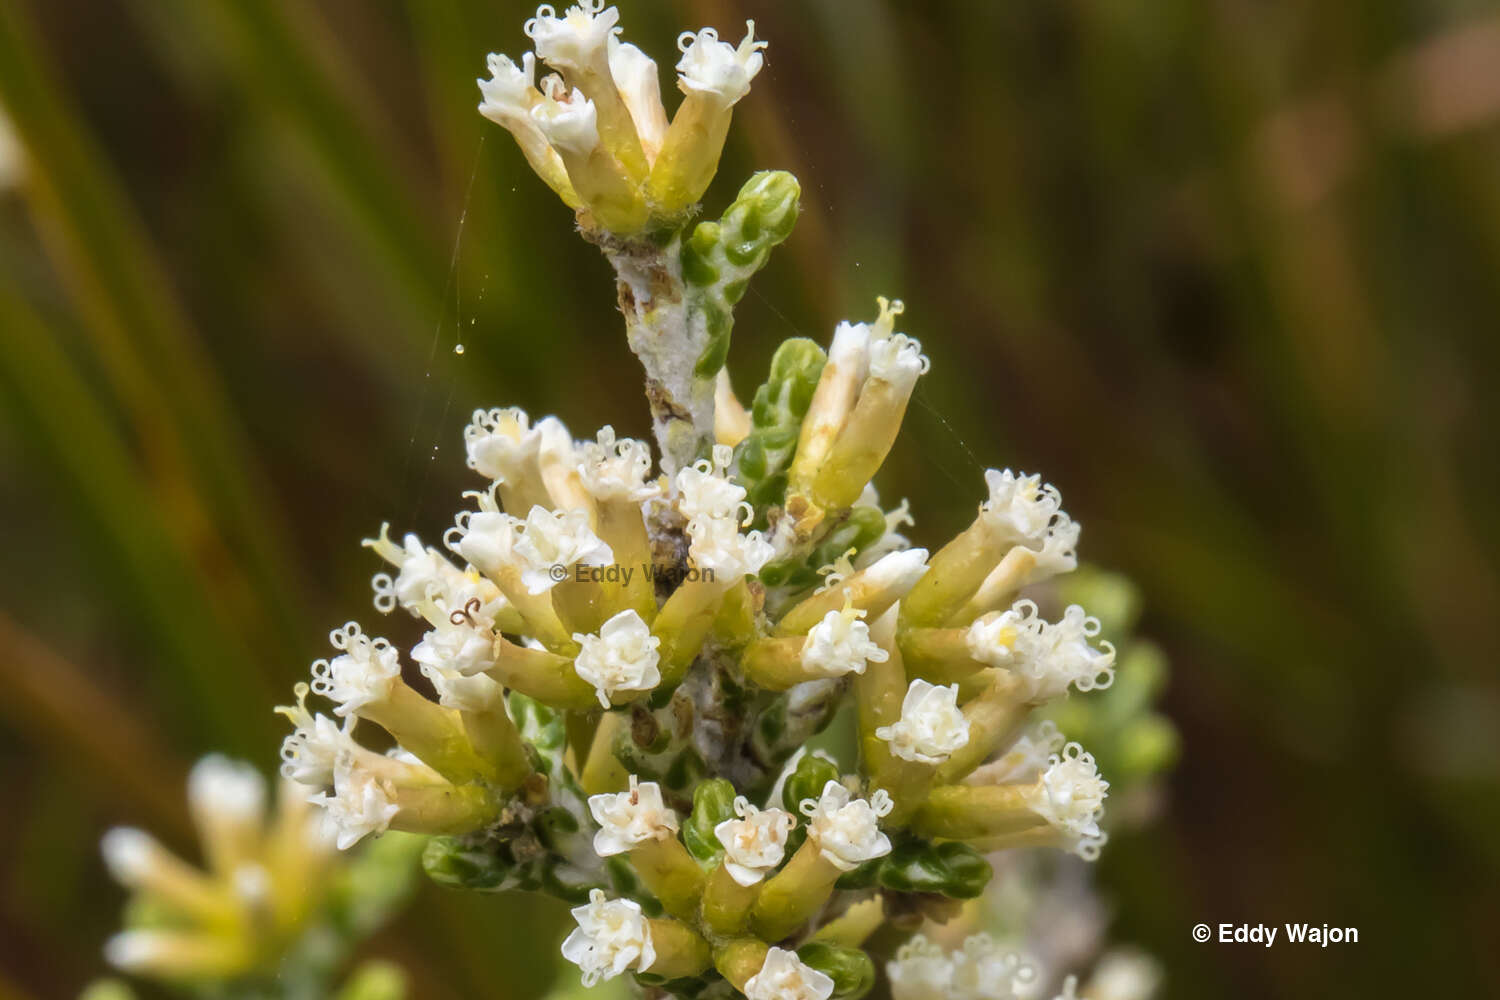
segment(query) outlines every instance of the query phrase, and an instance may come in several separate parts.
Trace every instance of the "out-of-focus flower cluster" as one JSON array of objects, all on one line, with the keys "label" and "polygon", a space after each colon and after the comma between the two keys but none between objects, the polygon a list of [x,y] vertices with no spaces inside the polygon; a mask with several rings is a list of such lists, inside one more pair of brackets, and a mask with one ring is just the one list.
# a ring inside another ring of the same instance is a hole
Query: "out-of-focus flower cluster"
[{"label": "out-of-focus flower cluster", "polygon": [[[291,780],[278,782],[275,811],[268,810],[266,782],[252,766],[212,755],[197,762],[188,779],[188,800],[204,864],[201,869],[177,856],[146,831],[129,827],[112,828],[100,845],[108,871],[131,893],[123,929],[105,945],[106,959],[124,973],[169,984],[189,995],[242,998],[265,997],[356,1000],[397,1000],[405,994],[404,978],[397,968],[377,961],[361,966],[337,992],[333,986],[350,949],[378,926],[408,893],[422,844],[420,838],[393,836],[354,854],[339,854],[325,816],[309,802],[304,788]],[[88,1000],[130,997],[129,987],[116,981],[92,985]]]}]

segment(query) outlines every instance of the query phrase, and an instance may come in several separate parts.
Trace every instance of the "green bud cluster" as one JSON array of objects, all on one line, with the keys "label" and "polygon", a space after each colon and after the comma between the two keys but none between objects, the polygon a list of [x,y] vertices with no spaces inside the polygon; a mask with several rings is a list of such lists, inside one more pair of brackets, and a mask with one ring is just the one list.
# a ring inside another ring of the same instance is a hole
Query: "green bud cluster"
[{"label": "green bud cluster", "polygon": [[707,342],[695,365],[696,376],[709,379],[725,366],[733,323],[733,309],[746,292],[750,278],[765,265],[773,248],[788,238],[799,212],[800,186],[794,177],[785,171],[764,171],[751,176],[720,220],[699,222],[681,247],[681,272],[686,285],[689,322],[701,322],[707,330]]}]

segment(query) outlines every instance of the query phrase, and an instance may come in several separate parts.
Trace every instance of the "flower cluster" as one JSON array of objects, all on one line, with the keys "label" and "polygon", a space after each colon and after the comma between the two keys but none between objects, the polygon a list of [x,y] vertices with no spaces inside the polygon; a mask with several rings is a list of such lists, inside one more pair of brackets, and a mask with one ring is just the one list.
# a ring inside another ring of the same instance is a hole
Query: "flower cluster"
[{"label": "flower cluster", "polygon": [[[321,813],[312,807],[302,786],[289,780],[279,783],[275,815],[268,810],[266,782],[252,766],[211,755],[197,762],[188,776],[188,802],[206,865],[200,870],[170,852],[148,832],[131,827],[114,827],[102,837],[101,851],[110,874],[133,894],[125,928],[106,943],[105,956],[120,971],[181,986],[246,982],[274,975],[290,995],[326,995],[336,958],[359,941],[405,895],[421,840],[392,838],[354,859],[339,854]],[[346,989],[383,987],[387,996],[401,996],[403,978],[394,967],[376,963],[358,971]]]},{"label": "flower cluster", "polygon": [[[724,366],[734,302],[796,215],[797,185],[783,174],[753,177],[720,221],[689,227],[689,215],[713,174],[731,110],[762,65],[764,42],[723,43],[710,28],[681,38],[681,106],[668,124],[651,59],[618,38],[618,11],[587,1],[560,14],[543,6],[525,28],[536,49],[517,60],[492,55],[481,111],[506,129],[614,265],[628,341],[645,366],[659,449],[606,428],[579,441],[560,420],[503,408],[476,412],[464,435],[468,465],[481,479],[439,547],[383,529],[367,543],[389,566],[374,579],[376,610],[416,621],[420,637],[406,648],[351,623],[331,633],[334,650],[282,711],[295,728],[283,746],[283,773],[323,807],[342,848],[390,829],[431,835],[423,860],[429,875],[448,886],[546,891],[573,903],[577,927],[562,947],[588,984],[629,973],[672,994],[733,991],[764,1000],[851,1000],[870,988],[876,969],[862,947],[887,911],[943,913],[939,900],[974,899],[991,876],[986,852],[1040,846],[1096,857],[1106,789],[1091,756],[1052,730],[1028,728],[1047,702],[1112,683],[1115,653],[1082,607],[1070,604],[1052,624],[1052,580],[1075,569],[1079,527],[1040,477],[993,469],[972,524],[936,551],[913,547],[900,530],[912,520],[906,505],[883,507],[873,485],[928,361],[919,342],[896,328],[905,307],[882,298],[874,321],[839,323],[827,350],[801,337],[783,344],[749,407],[740,404]],[[942,968],[916,944],[890,970],[899,995],[931,990],[1001,997],[1024,968],[977,941]],[[856,735],[824,753],[807,749],[846,704]],[[379,727],[397,748],[376,753],[355,729]],[[312,694],[330,703],[327,715],[306,706]],[[537,58],[556,71],[538,82]]]}]

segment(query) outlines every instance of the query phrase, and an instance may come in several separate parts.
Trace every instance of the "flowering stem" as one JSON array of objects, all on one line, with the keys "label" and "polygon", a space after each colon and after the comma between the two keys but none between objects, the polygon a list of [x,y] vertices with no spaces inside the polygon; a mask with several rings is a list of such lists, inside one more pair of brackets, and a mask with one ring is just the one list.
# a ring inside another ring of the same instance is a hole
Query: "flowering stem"
[{"label": "flowering stem", "polygon": [[627,341],[645,369],[647,395],[664,470],[670,475],[708,452],[713,443],[714,373],[705,378],[695,374],[696,363],[709,342],[706,324],[689,320],[680,260],[680,238],[674,235],[665,245],[648,240],[625,240],[603,233],[585,231],[585,235],[598,243],[617,274],[618,305],[626,324]]}]

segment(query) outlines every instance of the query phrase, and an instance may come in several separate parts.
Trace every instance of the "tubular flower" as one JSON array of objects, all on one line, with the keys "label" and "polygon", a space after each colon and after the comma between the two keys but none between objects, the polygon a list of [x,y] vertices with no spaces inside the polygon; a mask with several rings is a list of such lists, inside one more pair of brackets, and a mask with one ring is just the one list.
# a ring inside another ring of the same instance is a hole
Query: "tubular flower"
[{"label": "tubular flower", "polygon": [[673,837],[679,828],[677,815],[664,804],[660,787],[654,782],[639,782],[635,776],[631,776],[629,789],[620,793],[592,795],[588,801],[588,808],[600,828],[594,837],[593,846],[598,857],[609,857],[626,852],[647,841]]},{"label": "tubular flower", "polygon": [[331,793],[320,793],[309,800],[324,807],[327,818],[335,833],[338,849],[346,850],[368,835],[385,832],[400,810],[394,785],[388,778],[383,779],[361,761],[357,754],[347,753],[341,755],[335,766]]},{"label": "tubular flower", "polygon": [[343,652],[331,660],[319,660],[312,665],[312,690],[336,703],[334,711],[337,715],[346,716],[373,702],[383,700],[400,678],[399,654],[387,640],[380,638],[372,639],[365,635],[357,623],[351,622],[329,634],[331,645]]},{"label": "tubular flower", "polygon": [[875,736],[889,743],[892,754],[905,760],[927,764],[939,764],[968,743],[970,725],[957,705],[958,685],[935,686],[919,678],[912,681],[903,702],[899,721],[890,726],[876,728]]},{"label": "tubular flower", "polygon": [[589,904],[572,909],[571,913],[578,926],[564,941],[561,951],[565,959],[581,967],[583,986],[590,987],[632,969],[643,971],[650,968],[655,959],[650,926],[639,904],[629,899],[608,900],[603,890],[591,890]]},{"label": "tubular flower", "polygon": [[1102,641],[1096,649],[1090,641],[1100,633],[1100,621],[1087,615],[1082,606],[1070,605],[1059,622],[1051,625],[1038,617],[1035,603],[1023,599],[1009,610],[976,620],[965,635],[969,652],[976,660],[1009,670],[1024,681],[1029,698],[1042,702],[1062,695],[1070,686],[1084,692],[1108,687],[1113,682],[1115,653],[1112,644]]},{"label": "tubular flower", "polygon": [[725,867],[736,883],[742,886],[755,885],[781,865],[784,856],[788,834],[797,825],[795,816],[778,808],[758,810],[740,795],[732,804],[737,818],[724,820],[715,827],[714,834],[726,853]]}]

